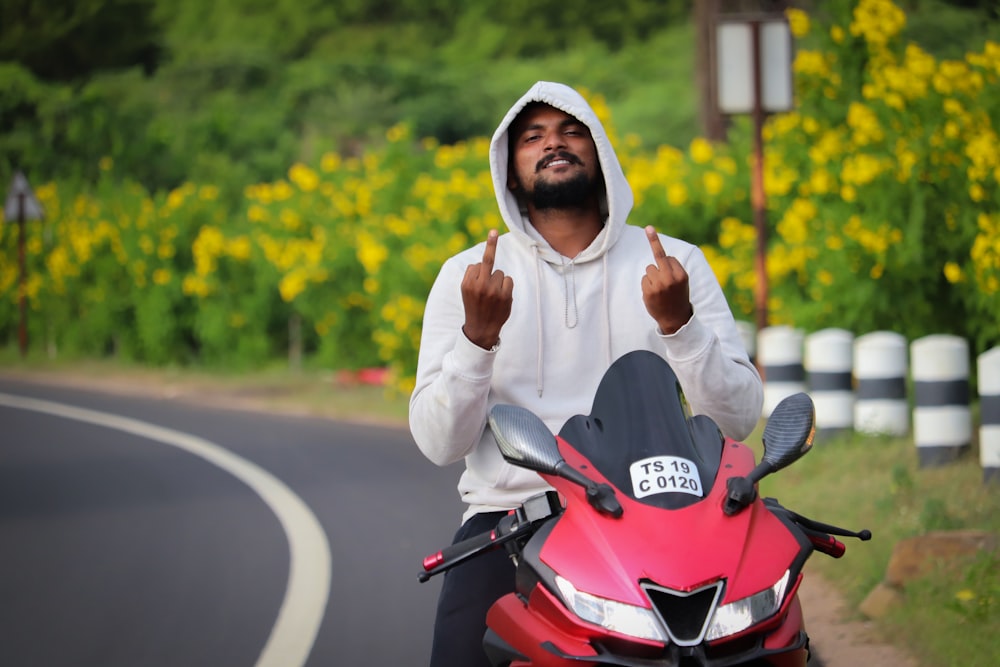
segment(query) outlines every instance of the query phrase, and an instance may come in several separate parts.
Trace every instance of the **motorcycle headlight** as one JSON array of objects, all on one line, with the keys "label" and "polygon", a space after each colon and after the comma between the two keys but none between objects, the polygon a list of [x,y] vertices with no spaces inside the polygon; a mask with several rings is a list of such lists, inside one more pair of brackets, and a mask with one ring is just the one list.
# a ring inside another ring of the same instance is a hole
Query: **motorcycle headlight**
[{"label": "motorcycle headlight", "polygon": [[668,639],[655,614],[652,610],[599,597],[577,590],[571,582],[556,574],[556,583],[566,605],[580,618],[609,630],[639,638],[667,643]]},{"label": "motorcycle headlight", "polygon": [[718,607],[714,614],[705,639],[710,641],[735,634],[767,619],[776,613],[782,605],[790,575],[790,571],[786,570],[783,576],[772,587],[750,596]]}]

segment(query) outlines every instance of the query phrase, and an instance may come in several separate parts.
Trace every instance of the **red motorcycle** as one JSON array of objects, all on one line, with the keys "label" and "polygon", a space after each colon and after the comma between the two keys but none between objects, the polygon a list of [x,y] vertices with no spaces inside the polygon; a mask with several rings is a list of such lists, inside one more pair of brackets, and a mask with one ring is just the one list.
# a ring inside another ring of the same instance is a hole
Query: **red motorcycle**
[{"label": "red motorcycle", "polygon": [[450,546],[424,560],[421,582],[485,551],[504,547],[513,560],[516,592],[502,597],[489,610],[483,648],[496,667],[609,665],[652,667],[804,666],[810,655],[798,593],[804,564],[814,550],[839,558],[846,548],[833,535],[871,539],[870,531],[853,532],[807,519],[756,493],[760,479],[794,462],[810,449],[814,433],[814,405],[804,392],[787,397],[773,411],[763,432],[764,454],[758,465],[750,447],[722,436],[714,421],[703,415],[691,416],[674,372],[661,357],[645,350],[625,354],[608,369],[597,391],[590,415],[570,418],[556,437],[530,410],[501,404],[492,409],[488,421],[506,461],[538,472],[555,490],[528,500],[487,533]]}]

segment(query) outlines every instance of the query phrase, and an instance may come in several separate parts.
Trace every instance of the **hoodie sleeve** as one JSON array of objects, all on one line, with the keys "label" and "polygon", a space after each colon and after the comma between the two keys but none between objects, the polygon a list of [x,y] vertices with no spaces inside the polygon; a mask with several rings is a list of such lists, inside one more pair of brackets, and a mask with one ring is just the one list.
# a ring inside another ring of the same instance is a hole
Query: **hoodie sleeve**
[{"label": "hoodie sleeve", "polygon": [[706,414],[714,420],[725,435],[738,440],[746,438],[758,424],[763,404],[763,386],[758,372],[750,361],[725,297],[708,263],[700,249],[692,246],[690,254],[683,262],[688,273],[690,294],[694,315],[686,325],[672,335],[663,335],[668,361],[676,373],[687,398],[695,412]]},{"label": "hoodie sleeve", "polygon": [[426,457],[441,467],[463,459],[480,440],[487,421],[489,394],[496,352],[482,349],[467,339],[461,329],[464,322],[464,309],[461,298],[461,283],[465,268],[459,258],[453,258],[443,266],[429,294],[425,308],[415,388],[409,402],[409,423],[412,436]]}]

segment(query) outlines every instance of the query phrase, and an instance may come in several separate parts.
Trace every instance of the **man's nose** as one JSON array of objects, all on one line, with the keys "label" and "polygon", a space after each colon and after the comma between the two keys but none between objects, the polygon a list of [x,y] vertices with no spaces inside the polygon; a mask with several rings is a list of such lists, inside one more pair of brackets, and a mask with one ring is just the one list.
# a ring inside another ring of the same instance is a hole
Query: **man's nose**
[{"label": "man's nose", "polygon": [[567,147],[561,133],[552,133],[546,136],[545,150],[549,151],[561,149]]}]

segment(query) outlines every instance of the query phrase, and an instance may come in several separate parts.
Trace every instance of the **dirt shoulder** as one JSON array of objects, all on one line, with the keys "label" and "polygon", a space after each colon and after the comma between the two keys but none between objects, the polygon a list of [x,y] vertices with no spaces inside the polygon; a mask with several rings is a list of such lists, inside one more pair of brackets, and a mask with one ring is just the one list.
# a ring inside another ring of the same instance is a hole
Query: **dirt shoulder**
[{"label": "dirt shoulder", "polygon": [[853,620],[853,614],[849,611],[843,598],[832,584],[811,572],[807,571],[799,590],[800,601],[803,607],[806,625],[814,655],[810,665],[818,659],[822,667],[919,667],[919,662],[900,648],[880,641],[875,636],[872,624],[866,621]]},{"label": "dirt shoulder", "polygon": [[[405,428],[405,416],[398,407],[374,415],[370,409],[372,397],[379,395],[376,388],[345,385],[335,378],[245,382],[207,377],[184,377],[154,372],[133,371],[98,374],[78,371],[60,372],[0,368],[0,378],[19,379],[36,383],[123,395],[138,395],[257,412],[269,411],[289,415],[311,416]],[[811,665],[826,667],[890,666],[895,667],[919,667],[920,663],[900,648],[876,640],[871,623],[856,620],[836,588],[808,568],[799,592],[814,655]],[[370,410],[358,410],[353,403],[366,404]],[[354,398],[345,405],[344,396],[353,394]]]}]

